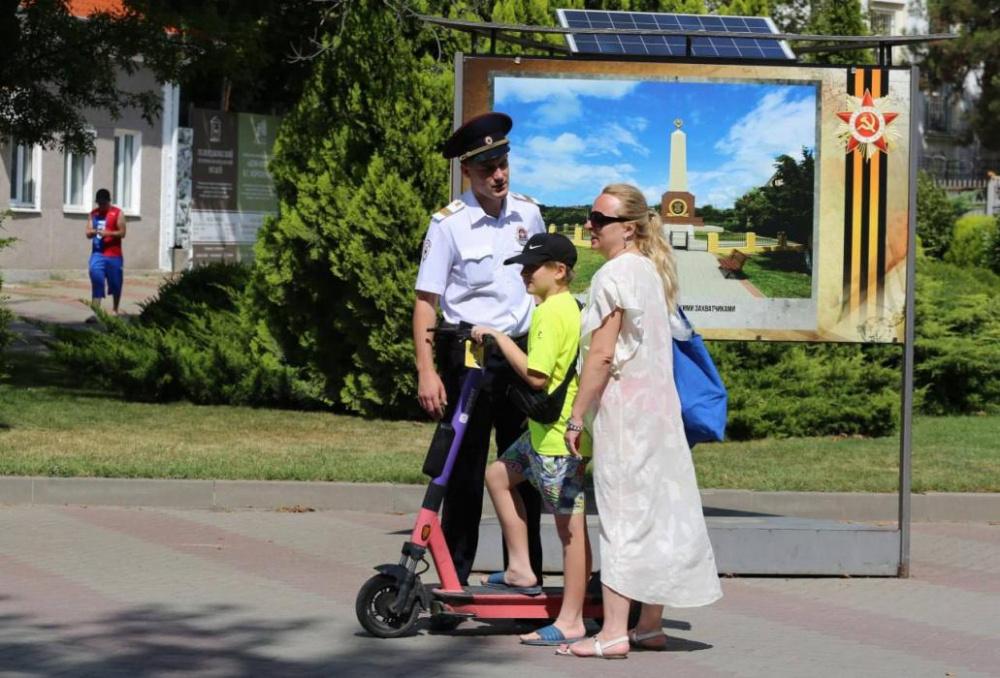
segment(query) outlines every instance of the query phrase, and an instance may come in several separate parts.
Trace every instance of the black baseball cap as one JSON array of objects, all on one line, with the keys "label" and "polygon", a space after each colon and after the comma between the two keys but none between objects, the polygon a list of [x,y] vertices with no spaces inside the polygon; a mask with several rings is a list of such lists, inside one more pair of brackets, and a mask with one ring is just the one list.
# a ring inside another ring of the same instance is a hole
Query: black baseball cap
[{"label": "black baseball cap", "polygon": [[564,263],[571,270],[577,261],[577,249],[566,236],[554,233],[544,233],[532,236],[526,244],[521,254],[504,260],[504,265],[517,264],[536,266],[551,261]]},{"label": "black baseball cap", "polygon": [[502,156],[510,150],[507,136],[513,125],[512,119],[504,113],[493,112],[481,115],[471,119],[454,131],[444,145],[442,154],[446,158],[457,158],[463,162],[477,163]]}]

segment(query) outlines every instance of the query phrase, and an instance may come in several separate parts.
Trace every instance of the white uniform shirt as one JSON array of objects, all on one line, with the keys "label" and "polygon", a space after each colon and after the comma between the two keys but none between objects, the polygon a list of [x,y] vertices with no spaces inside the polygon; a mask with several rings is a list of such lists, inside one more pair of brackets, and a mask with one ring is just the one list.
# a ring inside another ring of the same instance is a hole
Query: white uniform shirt
[{"label": "white uniform shirt", "polygon": [[513,336],[527,334],[534,303],[520,276],[521,265],[503,265],[504,260],[521,252],[528,239],[533,235],[546,232],[537,204],[516,193],[508,193],[498,217],[494,218],[483,211],[473,193],[467,190],[459,199],[433,216],[424,243],[415,289],[439,295],[444,319],[451,323],[465,322],[487,326]]}]

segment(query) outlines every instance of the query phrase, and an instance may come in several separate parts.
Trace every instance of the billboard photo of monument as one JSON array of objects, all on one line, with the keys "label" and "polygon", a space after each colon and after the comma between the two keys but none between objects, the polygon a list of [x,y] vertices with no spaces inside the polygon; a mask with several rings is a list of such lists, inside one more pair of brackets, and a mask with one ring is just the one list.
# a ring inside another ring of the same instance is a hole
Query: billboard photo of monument
[{"label": "billboard photo of monument", "polygon": [[660,216],[677,261],[683,309],[705,337],[721,339],[892,342],[902,338],[908,220],[910,72],[903,69],[547,59],[519,59],[474,56],[462,58],[456,102],[462,120],[492,109],[507,112],[514,120],[510,158],[512,187],[537,199],[548,225],[576,237],[578,247],[589,245],[581,228],[590,204],[606,184],[624,182],[637,185]]},{"label": "billboard photo of monument", "polygon": [[[816,97],[813,85],[694,83],[613,80],[497,78],[494,83],[494,104],[518,121],[510,136],[512,175],[516,184],[545,206],[587,206],[606,184],[623,180],[642,188],[651,207],[659,213],[676,254],[682,289],[697,286],[716,307],[754,298],[809,298],[813,295],[810,268],[813,224]],[[634,115],[621,117],[619,103],[627,100]]]}]

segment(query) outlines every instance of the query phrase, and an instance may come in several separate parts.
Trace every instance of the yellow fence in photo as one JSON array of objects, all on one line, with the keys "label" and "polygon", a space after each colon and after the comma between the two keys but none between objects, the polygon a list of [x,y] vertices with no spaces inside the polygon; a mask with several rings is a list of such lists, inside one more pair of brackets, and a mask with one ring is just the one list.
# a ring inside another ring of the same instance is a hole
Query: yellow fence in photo
[{"label": "yellow fence in photo", "polygon": [[[729,254],[734,250],[749,254],[773,251],[803,251],[807,249],[806,245],[788,241],[784,233],[779,233],[778,238],[760,236],[753,232],[746,232],[735,238],[731,235],[723,239],[718,232],[709,232],[705,234],[707,238],[707,251],[716,254]],[[549,224],[548,233],[561,233],[571,238],[574,244],[581,247],[589,247],[590,241],[584,230],[583,226],[577,226]]]},{"label": "yellow fence in photo", "polygon": [[742,237],[721,239],[718,232],[707,232],[707,251],[716,254],[728,254],[735,250],[747,254],[775,251],[802,251],[808,248],[805,245],[788,241],[785,233],[780,233],[778,238],[759,236],[753,232],[745,232]]}]

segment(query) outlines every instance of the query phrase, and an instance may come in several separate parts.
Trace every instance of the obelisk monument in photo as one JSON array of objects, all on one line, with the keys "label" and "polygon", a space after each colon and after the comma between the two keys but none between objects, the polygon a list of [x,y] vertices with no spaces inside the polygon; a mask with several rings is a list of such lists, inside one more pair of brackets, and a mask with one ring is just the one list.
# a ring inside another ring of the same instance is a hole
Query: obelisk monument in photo
[{"label": "obelisk monument in photo", "polygon": [[681,119],[677,119],[673,122],[676,128],[670,136],[670,158],[668,190],[662,195],[661,206],[661,219],[665,225],[678,225],[703,226],[703,220],[695,216],[695,205],[694,196],[688,190],[686,152],[686,135],[681,129],[683,123]]}]

